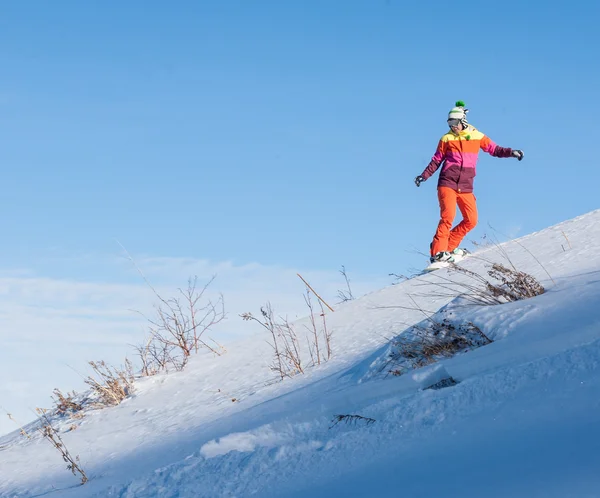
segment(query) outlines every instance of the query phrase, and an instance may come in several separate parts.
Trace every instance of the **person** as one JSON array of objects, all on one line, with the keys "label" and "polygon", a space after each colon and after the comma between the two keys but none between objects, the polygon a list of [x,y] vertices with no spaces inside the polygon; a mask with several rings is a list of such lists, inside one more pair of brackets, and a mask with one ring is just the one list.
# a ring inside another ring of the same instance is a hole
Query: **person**
[{"label": "person", "polygon": [[[476,226],[478,215],[475,196],[473,192],[473,184],[476,173],[476,165],[480,149],[495,157],[504,158],[513,157],[521,161],[524,155],[523,151],[498,146],[488,137],[467,122],[467,110],[463,101],[458,101],[448,114],[447,123],[450,129],[439,141],[436,151],[427,167],[414,181],[417,187],[429,178],[441,167],[437,188],[440,211],[440,220],[430,248],[431,262],[444,261],[453,262],[456,255],[463,256],[468,252],[459,247],[466,234]],[[457,205],[463,217],[462,221],[452,228],[456,213]]]}]

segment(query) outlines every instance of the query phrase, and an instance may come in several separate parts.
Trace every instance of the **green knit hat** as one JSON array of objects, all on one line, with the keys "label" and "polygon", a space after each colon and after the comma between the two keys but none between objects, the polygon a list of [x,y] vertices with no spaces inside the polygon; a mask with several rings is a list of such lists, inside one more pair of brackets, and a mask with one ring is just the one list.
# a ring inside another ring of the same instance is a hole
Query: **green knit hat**
[{"label": "green knit hat", "polygon": [[459,119],[466,127],[467,123],[467,119],[466,115],[468,111],[465,107],[465,103],[459,100],[455,103],[455,107],[452,108],[448,114],[448,120],[453,119]]}]

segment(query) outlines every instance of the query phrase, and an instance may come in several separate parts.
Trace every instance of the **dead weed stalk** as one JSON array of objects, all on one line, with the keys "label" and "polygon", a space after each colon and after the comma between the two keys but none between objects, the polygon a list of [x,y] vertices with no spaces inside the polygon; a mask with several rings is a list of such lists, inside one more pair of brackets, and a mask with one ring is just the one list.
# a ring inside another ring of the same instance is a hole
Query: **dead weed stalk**
[{"label": "dead weed stalk", "polygon": [[42,426],[38,429],[42,436],[52,444],[60,453],[65,463],[67,463],[67,469],[71,471],[75,477],[79,473],[82,485],[88,481],[88,478],[81,466],[79,457],[77,454],[74,458],[70,453],[59,433],[53,426],[47,415],[46,410],[38,408],[37,411]]},{"label": "dead weed stalk", "polygon": [[294,327],[290,324],[287,318],[275,319],[273,310],[269,302],[265,306],[260,308],[262,319],[257,318],[249,312],[240,315],[243,320],[247,321],[252,320],[258,323],[270,333],[272,339],[269,343],[273,350],[274,357],[270,369],[278,374],[281,380],[287,377],[292,377],[300,373],[304,373],[304,368],[300,351],[300,343]]},{"label": "dead weed stalk", "polygon": [[373,424],[377,421],[375,419],[354,414],[347,414],[343,415],[339,414],[334,416],[332,420],[332,425],[328,428],[330,429],[334,427],[341,422],[343,422],[349,425],[356,425],[359,423],[363,423],[368,426]]}]

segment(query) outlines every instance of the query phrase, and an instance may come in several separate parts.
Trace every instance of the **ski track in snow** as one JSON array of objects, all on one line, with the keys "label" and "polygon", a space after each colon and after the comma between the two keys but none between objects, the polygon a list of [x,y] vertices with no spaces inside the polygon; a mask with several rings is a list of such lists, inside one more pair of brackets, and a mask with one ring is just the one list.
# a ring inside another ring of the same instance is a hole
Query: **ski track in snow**
[{"label": "ski track in snow", "polygon": [[[443,270],[391,286],[340,306],[326,318],[334,334],[334,359],[304,374],[277,384],[268,368],[271,350],[262,335],[230,346],[225,357],[196,356],[184,372],[139,381],[137,394],[117,407],[87,413],[76,430],[62,434],[68,448],[80,457],[91,481],[79,487],[53,448],[37,436],[31,442],[14,433],[0,439],[0,497],[138,497],[349,496],[507,496],[592,497],[600,487],[600,375],[600,211],[596,211],[501,246],[518,268],[534,275],[547,286],[547,293],[529,300],[497,306],[467,307],[433,284],[449,274]],[[389,349],[389,340],[424,318],[414,304],[433,312],[445,306],[454,316],[477,324],[495,343],[398,377],[384,377],[377,372]],[[495,248],[479,251],[460,264],[481,273],[487,260],[503,262],[502,252]],[[424,384],[446,372],[460,383],[440,391],[422,390]],[[375,419],[375,423],[331,424],[335,414],[358,414]],[[64,420],[59,426],[64,431],[73,421]],[[520,244],[535,254],[542,267]],[[465,277],[452,273],[454,280]]]}]

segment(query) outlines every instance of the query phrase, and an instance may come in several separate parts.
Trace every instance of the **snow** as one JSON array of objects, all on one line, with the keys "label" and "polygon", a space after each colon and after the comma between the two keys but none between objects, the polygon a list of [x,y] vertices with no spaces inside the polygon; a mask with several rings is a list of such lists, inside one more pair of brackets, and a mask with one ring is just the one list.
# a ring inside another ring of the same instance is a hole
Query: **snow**
[{"label": "snow", "polygon": [[[460,287],[439,286],[445,277],[459,282],[467,277],[444,269],[390,286],[339,306],[326,317],[333,334],[333,359],[279,383],[269,369],[271,350],[264,333],[226,346],[228,353],[219,358],[201,352],[183,372],[140,379],[135,394],[117,407],[90,411],[80,420],[59,420],[56,425],[68,449],[79,456],[90,481],[81,487],[57,452],[30,427],[31,441],[15,432],[0,439],[0,496],[8,498],[43,496],[70,497],[326,497],[332,496],[431,497],[585,497],[600,496],[600,432],[600,211],[595,211],[503,245],[481,249],[460,263],[467,269],[483,274],[489,261],[506,262],[507,255],[517,268],[533,275],[547,288],[545,293],[530,299],[493,306],[476,306],[457,296]],[[493,342],[399,376],[387,375],[380,369],[389,356],[392,341],[412,327],[428,324],[422,310],[450,318],[453,323],[474,322]],[[426,388],[451,376],[458,384],[438,390]],[[358,415],[352,420],[335,423],[335,415]],[[305,318],[295,323],[298,331],[309,322]]]}]

